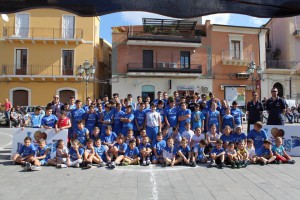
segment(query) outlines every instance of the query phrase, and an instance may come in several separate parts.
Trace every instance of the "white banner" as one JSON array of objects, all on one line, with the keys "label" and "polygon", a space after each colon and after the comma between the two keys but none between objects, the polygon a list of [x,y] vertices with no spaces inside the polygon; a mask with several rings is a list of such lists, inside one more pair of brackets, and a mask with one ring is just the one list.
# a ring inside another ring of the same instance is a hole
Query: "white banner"
[{"label": "white banner", "polygon": [[[276,135],[283,138],[283,146],[284,146],[287,153],[292,156],[300,156],[300,127],[298,126],[292,126],[274,125],[264,125],[263,128],[267,133],[269,140],[273,143],[271,144],[275,145],[275,141],[274,137],[276,137]],[[250,125],[250,129],[253,129],[253,125]]]},{"label": "white banner", "polygon": [[24,143],[24,138],[28,136],[32,139],[32,144],[36,146],[36,149],[39,145],[38,142],[41,138],[46,140],[46,145],[51,151],[51,155],[50,153],[51,158],[54,158],[56,154],[56,145],[58,140],[61,139],[63,140],[65,145],[67,145],[68,130],[62,130],[58,132],[55,132],[55,129],[45,129],[39,128],[41,129],[33,128],[25,128],[24,130],[20,129],[17,130],[13,137],[11,156],[14,156],[18,151]]}]

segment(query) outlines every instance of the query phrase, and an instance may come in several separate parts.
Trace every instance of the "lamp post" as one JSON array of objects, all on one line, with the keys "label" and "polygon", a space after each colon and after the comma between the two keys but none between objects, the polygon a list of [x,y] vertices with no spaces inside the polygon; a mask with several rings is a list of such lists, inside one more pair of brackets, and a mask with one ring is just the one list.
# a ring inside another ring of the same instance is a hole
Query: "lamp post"
[{"label": "lamp post", "polygon": [[[261,80],[262,70],[263,69],[259,66],[256,66],[255,62],[253,61],[251,61],[247,69],[246,73],[248,74],[252,84],[252,88],[254,92],[255,88],[255,85],[256,81]],[[256,76],[254,72],[256,71]]]},{"label": "lamp post", "polygon": [[[77,71],[78,73],[85,82],[86,94],[86,98],[88,97],[88,93],[87,95],[88,89],[88,83],[91,77],[93,77],[95,73],[95,69],[96,70],[94,65],[92,64],[87,60],[85,60],[85,62],[77,68]],[[85,73],[85,77],[84,75]]]}]

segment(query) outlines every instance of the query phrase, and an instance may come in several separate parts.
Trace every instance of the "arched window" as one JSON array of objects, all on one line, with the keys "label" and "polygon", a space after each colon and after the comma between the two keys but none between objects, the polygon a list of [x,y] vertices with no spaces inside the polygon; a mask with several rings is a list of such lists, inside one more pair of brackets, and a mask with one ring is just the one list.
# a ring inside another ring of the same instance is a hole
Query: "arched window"
[{"label": "arched window", "polygon": [[284,95],[283,87],[281,83],[277,82],[273,85],[273,87],[278,89],[278,95],[279,97],[283,97]]},{"label": "arched window", "polygon": [[76,97],[74,98],[77,99],[77,90],[73,88],[65,87],[67,88],[61,88],[57,89],[56,94],[58,94],[60,98],[60,102],[62,103],[69,102],[71,96],[72,96]]}]

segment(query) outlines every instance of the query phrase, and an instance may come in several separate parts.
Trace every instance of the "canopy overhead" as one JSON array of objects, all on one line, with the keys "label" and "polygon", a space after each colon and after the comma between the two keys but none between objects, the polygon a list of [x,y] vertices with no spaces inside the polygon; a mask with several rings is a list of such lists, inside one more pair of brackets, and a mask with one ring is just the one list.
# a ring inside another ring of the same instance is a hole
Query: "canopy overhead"
[{"label": "canopy overhead", "polygon": [[218,13],[237,13],[260,17],[270,18],[275,17],[286,17],[298,15],[300,14],[300,5],[299,0],[0,0],[0,13],[11,13],[36,8],[55,8],[69,11],[82,16],[98,16],[111,13],[125,11],[143,11],[155,13],[176,18],[189,18]]}]

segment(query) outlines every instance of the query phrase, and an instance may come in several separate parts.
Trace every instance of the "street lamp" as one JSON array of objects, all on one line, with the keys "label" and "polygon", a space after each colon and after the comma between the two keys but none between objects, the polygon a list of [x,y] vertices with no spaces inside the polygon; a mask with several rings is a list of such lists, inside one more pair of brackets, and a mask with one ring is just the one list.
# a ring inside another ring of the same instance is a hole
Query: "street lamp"
[{"label": "street lamp", "polygon": [[[251,61],[248,67],[246,72],[249,76],[250,79],[252,83],[253,92],[254,90],[256,81],[261,80],[262,70],[263,69],[259,66],[256,66],[255,62],[253,61]],[[254,74],[255,70],[257,75]]]},{"label": "street lamp", "polygon": [[[78,73],[85,82],[86,88],[86,99],[88,96],[87,92],[88,90],[88,83],[91,77],[93,77],[95,73],[96,68],[95,67],[93,64],[89,64],[91,63],[87,60],[85,60],[83,64],[78,67],[77,70]],[[84,75],[85,72],[85,77]]]}]

